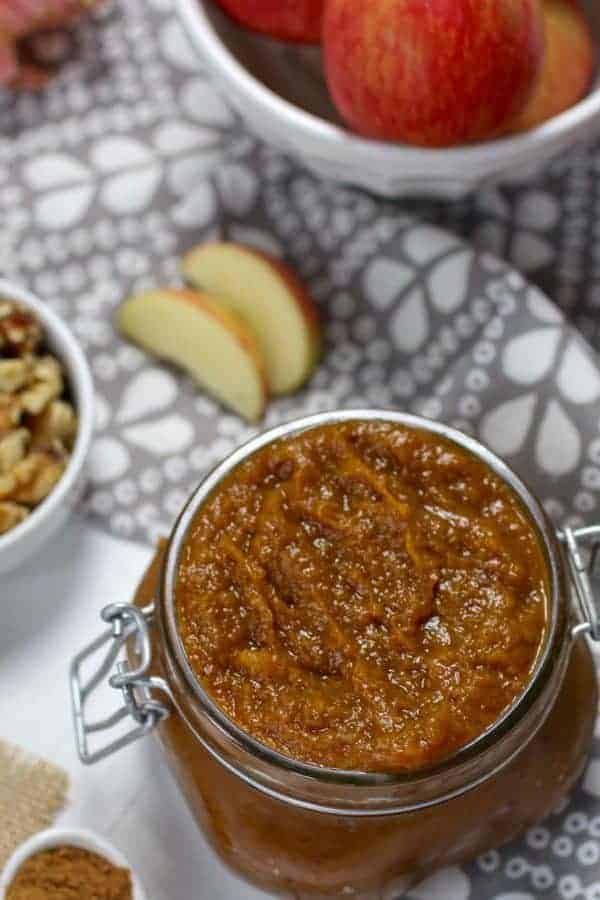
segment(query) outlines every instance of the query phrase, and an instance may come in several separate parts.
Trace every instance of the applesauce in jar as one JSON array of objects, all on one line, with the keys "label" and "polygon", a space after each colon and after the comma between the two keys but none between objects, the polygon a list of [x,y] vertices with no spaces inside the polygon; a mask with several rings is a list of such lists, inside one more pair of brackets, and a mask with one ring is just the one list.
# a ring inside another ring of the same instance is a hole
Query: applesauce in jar
[{"label": "applesauce in jar", "polygon": [[[597,705],[596,672],[583,633],[596,633],[574,598],[573,562],[533,494],[503,462],[471,438],[443,425],[386,410],[323,414],[286,425],[255,438],[210,473],[193,495],[139,589],[135,607],[110,607],[103,616],[137,622],[142,660],[131,670],[131,684],[148,686],[138,710],[139,734],[154,728],[197,823],[223,860],[244,878],[276,894],[304,898],[351,896],[361,900],[395,900],[413,880],[506,842],[551,812],[574,784],[586,761]],[[78,745],[87,763],[120,747],[118,740],[95,756],[82,741]],[[170,696],[170,709],[159,698],[159,691]]]},{"label": "applesauce in jar", "polygon": [[236,468],[211,496],[194,519],[180,557],[176,596],[180,634],[190,663],[209,694],[240,728],[286,757],[329,768],[370,772],[409,771],[433,764],[482,734],[516,698],[526,683],[544,637],[547,601],[545,565],[538,537],[518,497],[486,465],[455,444],[426,432],[382,422],[350,422],[324,426],[266,446]]}]

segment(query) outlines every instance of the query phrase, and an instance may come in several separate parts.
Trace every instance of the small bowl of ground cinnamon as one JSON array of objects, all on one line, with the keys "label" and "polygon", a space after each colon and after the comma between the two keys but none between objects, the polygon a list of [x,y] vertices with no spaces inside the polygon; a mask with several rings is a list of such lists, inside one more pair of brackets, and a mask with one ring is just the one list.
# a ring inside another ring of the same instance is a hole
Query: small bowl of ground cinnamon
[{"label": "small bowl of ground cinnamon", "polygon": [[83,900],[87,898],[95,900],[147,900],[140,881],[122,854],[105,840],[89,831],[81,830],[51,829],[34,836],[21,845],[9,860],[0,878],[0,900]]}]

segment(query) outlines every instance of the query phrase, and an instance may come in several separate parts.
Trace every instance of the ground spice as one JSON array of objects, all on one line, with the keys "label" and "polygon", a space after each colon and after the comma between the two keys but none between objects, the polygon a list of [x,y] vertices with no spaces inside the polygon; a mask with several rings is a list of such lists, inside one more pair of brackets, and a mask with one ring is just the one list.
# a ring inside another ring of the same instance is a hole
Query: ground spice
[{"label": "ground spice", "polygon": [[6,900],[132,900],[132,882],[129,870],[117,867],[101,856],[83,849],[70,846],[62,846],[39,852],[24,862],[7,891]]}]

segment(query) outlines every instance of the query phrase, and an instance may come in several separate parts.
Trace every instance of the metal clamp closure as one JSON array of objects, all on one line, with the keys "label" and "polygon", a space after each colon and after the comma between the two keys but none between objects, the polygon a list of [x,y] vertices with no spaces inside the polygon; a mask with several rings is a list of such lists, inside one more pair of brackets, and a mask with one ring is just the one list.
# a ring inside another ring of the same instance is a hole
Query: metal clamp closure
[{"label": "metal clamp closure", "polygon": [[600,615],[594,594],[591,578],[595,573],[599,573],[598,569],[600,545],[600,524],[575,530],[567,528],[557,534],[565,548],[567,560],[574,588],[581,620],[571,631],[574,638],[587,634],[595,641],[600,641]]},{"label": "metal clamp closure", "polygon": [[[127,604],[111,604],[102,611],[101,618],[111,626],[93,642],[76,656],[71,665],[70,680],[72,707],[78,753],[82,763],[90,765],[105,758],[149,733],[170,714],[170,706],[155,698],[152,692],[157,690],[170,696],[169,688],[164,679],[148,675],[152,659],[150,628],[154,614],[153,604],[143,609]],[[122,693],[123,705],[111,714],[92,722],[86,720],[85,711],[86,703],[107,677],[110,687]],[[90,735],[111,730],[128,717],[134,720],[136,726],[93,752],[89,747]],[[108,648],[100,664],[86,681],[83,674],[84,665],[108,644]],[[126,643],[135,640],[134,651],[140,661],[133,667],[125,657]]]}]

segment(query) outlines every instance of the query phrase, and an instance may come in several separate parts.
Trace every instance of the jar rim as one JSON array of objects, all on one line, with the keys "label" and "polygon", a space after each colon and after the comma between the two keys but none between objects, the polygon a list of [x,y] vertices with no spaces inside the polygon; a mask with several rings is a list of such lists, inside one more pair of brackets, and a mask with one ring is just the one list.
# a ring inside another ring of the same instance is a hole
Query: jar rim
[{"label": "jar rim", "polygon": [[[557,536],[539,500],[517,474],[491,450],[474,438],[446,424],[411,414],[386,409],[349,409],[323,412],[294,420],[261,433],[245,443],[214,468],[195,489],[175,524],[168,544],[160,585],[165,636],[177,665],[195,700],[217,729],[252,756],[280,770],[331,785],[370,787],[414,785],[419,782],[457,770],[493,746],[519,723],[538,698],[545,682],[544,676],[552,672],[557,644],[562,645],[565,629],[561,629],[564,570]],[[549,590],[545,637],[525,687],[497,720],[478,736],[447,757],[427,767],[394,773],[354,771],[320,766],[291,758],[266,745],[242,729],[224,713],[204,688],[190,664],[178,629],[175,605],[175,588],[181,552],[190,527],[199,509],[216,488],[238,465],[268,444],[318,427],[353,421],[380,421],[425,431],[452,441],[489,466],[517,495],[536,530],[540,547],[546,560]]]}]

